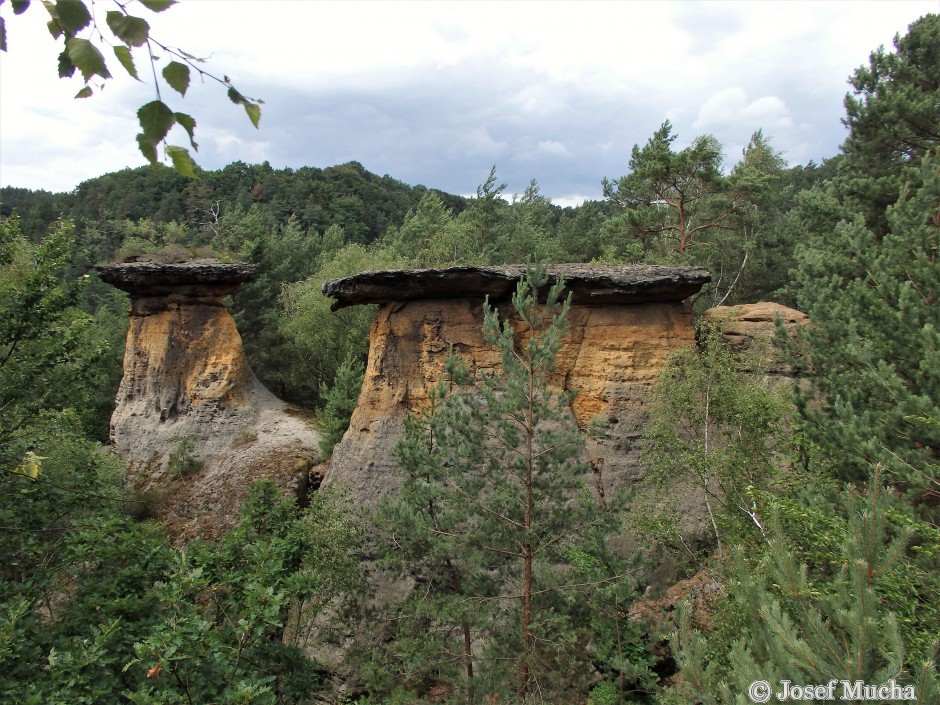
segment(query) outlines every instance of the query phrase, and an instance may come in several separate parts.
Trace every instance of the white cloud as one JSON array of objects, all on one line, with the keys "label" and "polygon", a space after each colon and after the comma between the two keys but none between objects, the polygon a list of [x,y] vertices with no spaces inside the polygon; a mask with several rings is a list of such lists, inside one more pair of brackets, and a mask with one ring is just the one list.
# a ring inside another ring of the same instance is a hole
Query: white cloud
[{"label": "white cloud", "polygon": [[562,157],[567,158],[571,156],[571,155],[568,149],[563,143],[552,140],[543,140],[538,142],[537,146],[537,150],[540,154],[551,157]]},{"label": "white cloud", "polygon": [[739,86],[722,89],[712,95],[699,107],[698,116],[691,126],[696,130],[714,131],[738,127],[755,129],[762,128],[772,130],[793,128],[794,123],[786,104],[778,96],[763,96],[754,100],[750,100],[744,88]]},{"label": "white cloud", "polygon": [[591,200],[596,200],[597,196],[593,194],[591,195],[570,194],[553,198],[552,202],[556,205],[563,207],[576,207],[581,205],[585,202]]}]

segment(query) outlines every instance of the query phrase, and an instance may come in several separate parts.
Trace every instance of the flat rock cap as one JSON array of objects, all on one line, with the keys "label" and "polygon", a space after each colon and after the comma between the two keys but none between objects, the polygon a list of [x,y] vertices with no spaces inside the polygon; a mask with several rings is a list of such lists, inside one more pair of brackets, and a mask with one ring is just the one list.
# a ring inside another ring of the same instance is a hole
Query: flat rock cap
[{"label": "flat rock cap", "polygon": [[[469,266],[429,269],[371,271],[323,283],[323,294],[334,299],[333,310],[353,305],[382,303],[423,299],[480,297],[489,296],[494,302],[511,296],[526,270],[526,265],[506,265],[493,267]],[[580,264],[560,264],[547,267],[551,285],[561,276],[574,304],[587,305],[680,301],[698,292],[711,278],[709,271],[702,268],[671,266],[623,266]]]},{"label": "flat rock cap", "polygon": [[196,292],[200,290],[226,293],[236,291],[241,284],[252,281],[256,278],[257,265],[245,263],[220,263],[214,260],[194,260],[181,263],[159,263],[144,261],[95,266],[96,271],[102,280],[133,295],[152,296],[166,295],[184,290]]}]

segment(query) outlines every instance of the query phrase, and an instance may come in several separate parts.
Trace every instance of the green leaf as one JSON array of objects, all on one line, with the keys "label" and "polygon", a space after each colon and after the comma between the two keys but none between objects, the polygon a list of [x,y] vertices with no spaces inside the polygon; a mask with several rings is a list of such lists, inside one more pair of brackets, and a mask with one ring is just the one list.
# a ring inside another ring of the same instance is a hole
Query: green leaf
[{"label": "green leaf", "polygon": [[190,83],[190,68],[181,62],[172,61],[163,69],[162,74],[169,85],[184,97]]},{"label": "green leaf", "polygon": [[163,140],[175,122],[174,113],[161,101],[157,100],[146,104],[138,110],[138,116],[144,135],[149,138],[152,142],[157,143]]},{"label": "green leaf", "polygon": [[59,20],[55,4],[47,0],[43,0],[43,4],[52,19],[47,23],[47,27],[52,35],[54,39],[58,39],[63,33],[62,27]]},{"label": "green leaf", "polygon": [[244,102],[244,108],[248,116],[254,127],[258,128],[261,115],[261,110],[259,105],[249,102]]},{"label": "green leaf", "polygon": [[19,15],[23,13],[29,6],[31,0],[12,0],[12,5],[14,14]]},{"label": "green leaf", "polygon": [[34,481],[37,480],[42,471],[42,460],[49,459],[46,457],[38,456],[31,452],[27,452],[20,466],[12,469],[13,474],[22,475]]},{"label": "green leaf", "polygon": [[130,75],[135,79],[140,80],[136,69],[130,49],[126,46],[122,45],[117,45],[113,47],[113,49],[115,55],[121,64]]},{"label": "green leaf", "polygon": [[106,15],[107,24],[116,37],[129,46],[141,47],[149,39],[149,23],[144,19],[126,15],[117,11],[108,11]]},{"label": "green leaf", "polygon": [[154,12],[161,12],[165,10],[176,3],[176,0],[139,0],[141,4],[145,6],[148,9]]},{"label": "green leaf", "polygon": [[67,50],[60,53],[58,60],[58,73],[60,78],[66,78],[71,77],[74,73],[76,68],[69,57]]},{"label": "green leaf", "polygon": [[234,87],[230,87],[227,93],[228,96],[231,101],[236,104],[243,104],[246,102],[244,96],[237,91]]},{"label": "green leaf", "polygon": [[73,37],[66,39],[66,49],[69,58],[82,74],[86,82],[96,75],[106,78],[111,78],[102,54],[89,40]]},{"label": "green leaf", "polygon": [[71,36],[88,25],[91,21],[91,16],[85,4],[80,0],[58,0],[55,7],[57,15],[61,28]]},{"label": "green leaf", "polygon": [[174,115],[176,122],[186,130],[189,136],[192,148],[198,151],[198,146],[194,139],[194,132],[196,124],[196,120],[189,115],[177,112]]},{"label": "green leaf", "polygon": [[233,87],[230,87],[227,94],[230,100],[236,104],[243,105],[248,116],[253,125],[257,128],[259,123],[261,114],[260,105],[261,100],[256,103],[249,100]]},{"label": "green leaf", "polygon": [[75,99],[86,98],[93,96],[93,91],[91,87],[86,85],[75,95]]},{"label": "green leaf", "polygon": [[141,133],[136,137],[140,150],[145,158],[152,163],[156,163],[157,161],[156,141],[153,140],[146,135]]},{"label": "green leaf", "polygon": [[4,19],[0,16],[0,50],[5,51],[7,50],[7,46],[6,33],[5,23]]},{"label": "green leaf", "polygon": [[54,39],[58,39],[63,33],[60,27],[58,20],[52,19],[47,23],[47,27],[51,34]]},{"label": "green leaf", "polygon": [[195,163],[191,157],[188,150],[182,147],[169,145],[166,150],[172,161],[174,169],[179,173],[190,178],[195,178],[194,166],[195,168]]}]

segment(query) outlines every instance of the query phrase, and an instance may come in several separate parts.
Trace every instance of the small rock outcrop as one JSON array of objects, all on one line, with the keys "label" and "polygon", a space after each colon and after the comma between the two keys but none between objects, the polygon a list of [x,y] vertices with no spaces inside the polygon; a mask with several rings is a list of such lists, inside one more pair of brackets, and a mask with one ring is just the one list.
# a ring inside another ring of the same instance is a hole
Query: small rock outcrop
[{"label": "small rock outcrop", "polygon": [[[324,293],[334,298],[334,308],[363,303],[382,304],[372,327],[369,356],[363,387],[347,433],[335,450],[325,483],[342,485],[361,505],[374,507],[384,492],[395,493],[400,481],[392,450],[408,415],[427,404],[429,388],[439,380],[447,354],[451,348],[473,368],[486,371],[499,365],[499,355],[482,337],[483,303],[486,295],[504,318],[515,318],[509,299],[526,268],[512,267],[459,267],[435,270],[369,272],[324,284]],[[588,442],[590,464],[614,490],[632,482],[642,473],[639,458],[643,421],[651,389],[671,351],[694,344],[691,310],[685,300],[711,278],[706,270],[681,267],[625,267],[578,265],[549,266],[551,277],[562,276],[572,296],[569,333],[552,382],[561,388],[579,390],[572,407],[579,426],[584,429],[598,416],[607,428],[603,436]]]},{"label": "small rock outcrop", "polygon": [[266,390],[253,374],[244,355],[241,338],[223,300],[256,275],[253,265],[199,261],[180,264],[128,263],[95,267],[101,279],[131,294],[130,322],[124,358],[124,372],[111,422],[111,441],[129,461],[129,483],[136,496],[156,505],[156,511],[174,534],[184,540],[196,536],[214,538],[238,521],[238,509],[251,482],[270,477],[291,492],[305,493],[309,469],[317,460],[319,435],[301,414]]},{"label": "small rock outcrop", "polygon": [[791,337],[799,328],[810,325],[809,317],[801,311],[773,302],[760,302],[751,304],[715,307],[704,312],[703,320],[716,325],[723,338],[737,355],[741,365],[748,370],[761,372],[769,383],[778,384],[793,380],[796,373],[773,343],[777,333],[777,320],[781,322]]}]

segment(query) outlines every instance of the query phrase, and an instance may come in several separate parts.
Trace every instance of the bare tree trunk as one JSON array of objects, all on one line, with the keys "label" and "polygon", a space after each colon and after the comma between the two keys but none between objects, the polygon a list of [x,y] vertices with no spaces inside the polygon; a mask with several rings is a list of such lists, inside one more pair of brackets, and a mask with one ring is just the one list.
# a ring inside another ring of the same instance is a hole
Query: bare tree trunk
[{"label": "bare tree trunk", "polygon": [[704,447],[706,458],[706,466],[703,472],[703,496],[716,540],[717,544],[717,551],[719,558],[723,558],[723,549],[719,531],[709,496],[709,477],[708,468],[710,449],[709,441],[710,419],[710,392],[711,382],[709,381],[706,386],[705,405],[704,432]]},{"label": "bare tree trunk", "polygon": [[529,542],[529,534],[532,524],[533,500],[534,449],[533,445],[534,431],[534,419],[533,396],[536,386],[534,369],[529,367],[529,389],[528,407],[525,421],[526,425],[526,454],[527,470],[525,488],[524,540],[521,548],[524,565],[523,588],[522,594],[523,602],[522,627],[522,652],[520,660],[518,695],[520,701],[524,701],[529,686],[529,660],[532,644],[531,626],[532,610],[532,571],[533,561],[532,548]]},{"label": "bare tree trunk", "polygon": [[681,199],[680,199],[678,207],[679,217],[679,231],[680,239],[678,253],[681,257],[684,255],[689,243],[688,240],[689,236],[688,231],[687,217],[685,211],[684,205]]},{"label": "bare tree trunk", "polygon": [[462,627],[464,638],[464,656],[467,680],[468,681],[467,692],[467,699],[468,705],[474,705],[475,697],[475,691],[472,650],[472,643],[470,627],[466,617],[462,618]]},{"label": "bare tree trunk", "polygon": [[520,662],[518,693],[520,701],[524,701],[528,688],[530,675],[529,658],[531,650],[532,637],[530,629],[531,625],[532,570],[532,557],[530,547],[527,545],[523,547],[524,567],[523,594],[522,637],[522,651]]}]

